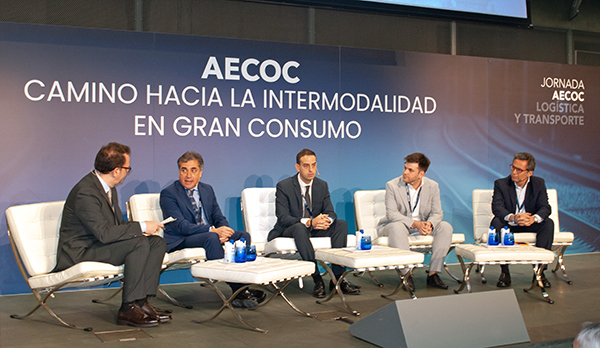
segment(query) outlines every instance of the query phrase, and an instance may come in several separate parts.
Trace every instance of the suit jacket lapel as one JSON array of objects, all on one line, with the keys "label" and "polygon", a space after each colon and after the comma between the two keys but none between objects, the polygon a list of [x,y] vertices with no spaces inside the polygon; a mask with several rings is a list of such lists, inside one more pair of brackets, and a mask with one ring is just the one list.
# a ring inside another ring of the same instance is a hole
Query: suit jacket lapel
[{"label": "suit jacket lapel", "polygon": [[[207,202],[203,201],[203,192],[205,191],[203,187],[201,189],[200,183],[198,183],[197,187],[198,191],[200,204],[199,209],[199,213],[201,214],[203,221],[205,216],[207,221],[204,221],[205,224],[212,225],[212,221],[210,219],[209,214],[209,210],[206,205],[209,201],[208,197],[204,197],[207,198]],[[191,203],[190,201],[190,205],[191,207]]]},{"label": "suit jacket lapel", "polygon": [[510,212],[514,212],[516,209],[517,201],[516,192],[516,188],[514,183],[509,176],[508,179],[508,188],[509,186],[508,192],[510,200],[509,203],[509,207],[507,207]]},{"label": "suit jacket lapel", "polygon": [[532,182],[530,177],[528,182],[524,198],[525,206],[525,210],[528,212],[535,211],[538,209],[534,209],[531,205],[536,203],[530,201],[535,196],[531,193],[533,193],[533,187]]},{"label": "suit jacket lapel", "polygon": [[419,207],[420,219],[424,220],[428,220],[427,219],[430,213],[430,207],[426,204],[422,204],[426,202],[427,202],[431,194],[431,188],[426,179],[427,178],[423,178],[421,190],[419,198]]},{"label": "suit jacket lapel", "polygon": [[298,181],[298,175],[300,174],[296,174],[294,179],[292,183],[294,189],[294,193],[296,197],[295,196],[298,208],[299,206],[300,214],[302,214],[304,207],[303,201],[302,198],[302,191],[300,185]]}]

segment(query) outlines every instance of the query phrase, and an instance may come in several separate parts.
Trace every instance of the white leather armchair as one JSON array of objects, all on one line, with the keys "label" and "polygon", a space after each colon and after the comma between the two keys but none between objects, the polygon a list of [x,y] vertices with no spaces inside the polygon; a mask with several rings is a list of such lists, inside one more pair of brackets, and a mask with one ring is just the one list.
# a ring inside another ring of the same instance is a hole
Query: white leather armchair
[{"label": "white leather armchair", "polygon": [[[487,243],[487,238],[488,232],[493,215],[491,207],[493,192],[491,189],[475,189],[472,194],[473,214],[473,230],[476,243]],[[555,230],[552,250],[557,254],[557,262],[553,272],[555,272],[560,268],[567,283],[572,285],[572,281],[567,276],[563,258],[566,248],[572,244],[574,240],[574,234],[571,232],[561,232],[559,223],[557,193],[556,189],[547,189],[549,203],[552,209],[550,217],[554,221]],[[515,243],[527,243],[534,246],[536,239],[536,233],[514,233]]]},{"label": "white leather armchair", "polygon": [[[160,221],[164,220],[160,204],[160,193],[148,193],[146,194],[135,194],[131,196],[127,204],[128,219],[131,221]],[[164,259],[162,272],[180,269],[188,269],[195,263],[206,261],[206,254],[204,248],[187,248],[171,252],[166,254]],[[183,304],[172,297],[159,285],[159,291],[174,304],[183,307],[192,308],[192,306]],[[159,234],[162,236],[162,229]]]},{"label": "white leather armchair", "polygon": [[15,258],[21,273],[39,303],[28,313],[24,315],[12,314],[11,318],[21,319],[27,317],[42,307],[53,317],[65,326],[86,331],[91,331],[92,327],[83,327],[68,323],[60,317],[47,305],[47,301],[54,296],[55,292],[62,289],[82,287],[94,287],[121,280],[123,276],[123,267],[100,262],[81,262],[61,272],[49,273],[55,268],[60,226],[64,201],[22,205],[10,207],[6,211],[9,238]]}]

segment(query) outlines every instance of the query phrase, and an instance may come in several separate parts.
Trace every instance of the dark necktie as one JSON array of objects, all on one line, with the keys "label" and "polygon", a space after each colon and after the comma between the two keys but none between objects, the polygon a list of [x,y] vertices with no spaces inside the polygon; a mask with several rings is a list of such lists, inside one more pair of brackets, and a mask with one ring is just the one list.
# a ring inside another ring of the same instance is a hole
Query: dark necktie
[{"label": "dark necktie", "polygon": [[204,224],[200,210],[193,195],[193,193],[195,189],[186,189],[187,193],[188,196],[191,202],[192,206],[194,210],[196,223],[197,225],[201,225]]},{"label": "dark necktie", "polygon": [[311,199],[309,189],[310,189],[310,185],[307,185],[306,187],[305,194],[306,208],[305,206],[304,218],[311,218],[309,210],[311,206]]}]

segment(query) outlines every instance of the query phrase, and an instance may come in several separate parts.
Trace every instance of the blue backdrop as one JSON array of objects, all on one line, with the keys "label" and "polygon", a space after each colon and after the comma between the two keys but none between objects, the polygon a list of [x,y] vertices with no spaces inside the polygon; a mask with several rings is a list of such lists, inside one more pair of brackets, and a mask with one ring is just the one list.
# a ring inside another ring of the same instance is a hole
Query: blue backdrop
[{"label": "blue backdrop", "polygon": [[[471,191],[476,188],[492,188],[494,178],[508,175],[513,153],[531,151],[539,161],[535,174],[546,178],[548,187],[558,189],[561,229],[575,232],[576,242],[567,252],[576,253],[599,250],[599,188],[600,156],[594,145],[598,129],[600,68],[431,54],[170,35],[0,23],[0,133],[1,155],[0,212],[13,205],[65,199],[72,186],[91,169],[97,149],[112,140],[132,146],[132,172],[119,188],[121,208],[134,193],[158,192],[178,178],[176,159],[188,149],[201,153],[206,161],[202,180],[214,186],[222,209],[234,229],[243,229],[239,195],[245,187],[273,187],[280,180],[294,174],[295,154],[304,147],[316,151],[322,180],[328,181],[337,213],[354,231],[353,193],[360,189],[383,189],[386,181],[400,175],[405,155],[419,150],[433,161],[427,176],[439,182],[445,218],[472,243]],[[28,292],[13,259],[4,215],[0,227],[0,294]],[[191,280],[185,272],[163,278],[164,282]]]}]

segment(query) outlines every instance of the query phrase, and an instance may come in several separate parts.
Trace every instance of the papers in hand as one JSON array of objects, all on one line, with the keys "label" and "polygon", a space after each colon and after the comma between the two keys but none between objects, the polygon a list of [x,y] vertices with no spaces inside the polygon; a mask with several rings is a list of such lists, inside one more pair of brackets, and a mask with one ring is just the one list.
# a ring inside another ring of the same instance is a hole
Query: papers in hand
[{"label": "papers in hand", "polygon": [[160,222],[164,225],[165,224],[166,224],[176,221],[176,219],[172,217],[168,217],[168,218]]}]

